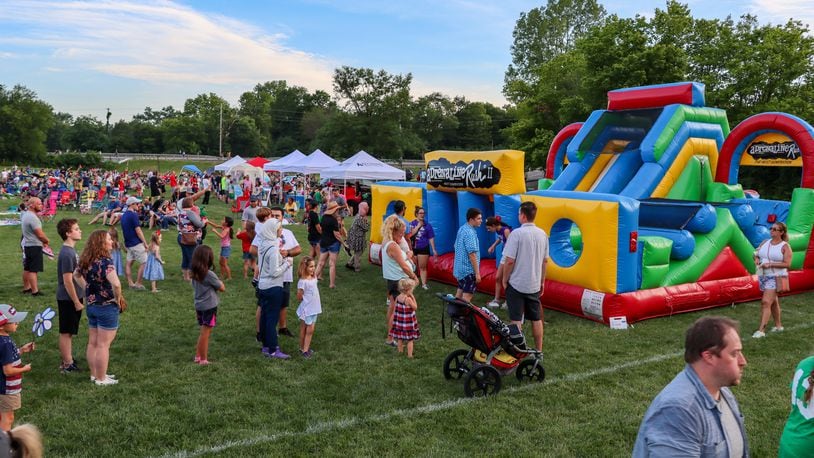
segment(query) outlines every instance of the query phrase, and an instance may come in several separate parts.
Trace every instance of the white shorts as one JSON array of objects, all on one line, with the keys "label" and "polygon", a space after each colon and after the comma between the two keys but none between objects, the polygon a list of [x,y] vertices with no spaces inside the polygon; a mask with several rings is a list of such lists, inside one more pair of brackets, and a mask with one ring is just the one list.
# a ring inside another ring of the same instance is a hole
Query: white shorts
[{"label": "white shorts", "polygon": [[141,264],[146,264],[148,257],[148,253],[146,248],[143,244],[139,244],[132,247],[127,248],[127,252],[126,261],[129,262],[134,260]]}]

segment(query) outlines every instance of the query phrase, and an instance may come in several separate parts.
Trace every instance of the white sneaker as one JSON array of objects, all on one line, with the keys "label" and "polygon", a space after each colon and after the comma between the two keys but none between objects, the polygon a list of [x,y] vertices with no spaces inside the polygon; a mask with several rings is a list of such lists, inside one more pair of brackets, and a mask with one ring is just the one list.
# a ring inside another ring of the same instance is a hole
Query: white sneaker
[{"label": "white sneaker", "polygon": [[[116,375],[112,374],[106,374],[106,378],[115,379],[116,379]],[[90,377],[90,381],[95,382],[96,380],[96,378],[95,377],[91,375]]]},{"label": "white sneaker", "polygon": [[508,303],[504,301],[501,305],[500,303],[500,308],[502,309],[506,309],[508,308],[507,304]]},{"label": "white sneaker", "polygon": [[763,338],[766,336],[765,332],[757,330],[754,334],[753,332],[752,338],[756,339]]},{"label": "white sneaker", "polygon": [[488,303],[487,302],[487,307],[490,308],[499,308],[500,306],[499,302],[495,300],[493,300]]},{"label": "white sneaker", "polygon": [[782,327],[772,327],[770,331],[774,333],[775,332],[782,332],[784,331],[784,327],[780,326]]},{"label": "white sneaker", "polygon": [[421,286],[424,290],[429,290],[429,286],[426,284],[425,284]]},{"label": "white sneaker", "polygon": [[118,383],[118,380],[114,379],[114,378],[107,377],[103,380],[94,380],[94,382],[97,386],[101,386],[114,385]]}]

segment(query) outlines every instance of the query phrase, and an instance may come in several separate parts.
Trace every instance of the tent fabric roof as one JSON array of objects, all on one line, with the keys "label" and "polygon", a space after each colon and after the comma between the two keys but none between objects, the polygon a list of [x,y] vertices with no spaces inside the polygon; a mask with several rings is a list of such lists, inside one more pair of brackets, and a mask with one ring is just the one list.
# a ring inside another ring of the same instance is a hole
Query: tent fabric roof
[{"label": "tent fabric roof", "polygon": [[393,180],[405,180],[406,176],[405,171],[389,165],[382,162],[363,150],[361,150],[353,156],[347,159],[337,166],[326,169],[320,172],[321,177],[325,178],[340,179]]},{"label": "tent fabric roof", "polygon": [[263,169],[267,171],[272,170],[279,171],[284,166],[301,160],[307,157],[307,156],[298,150],[295,150],[287,155],[281,158],[263,165]]},{"label": "tent fabric roof", "polygon": [[203,173],[196,165],[192,164],[187,164],[189,165],[184,165],[181,170],[187,170],[195,173],[199,175],[202,175]]},{"label": "tent fabric roof", "polygon": [[265,163],[271,162],[267,159],[259,156],[246,161],[246,162],[251,165],[257,167],[261,167],[261,169]]},{"label": "tent fabric roof", "polygon": [[245,163],[246,161],[238,155],[237,155],[222,163],[215,166],[214,169],[217,171],[227,171],[231,168],[239,164]]},{"label": "tent fabric roof", "polygon": [[339,165],[339,162],[330,157],[320,150],[317,149],[305,158],[292,164],[281,167],[281,171],[288,172],[294,172],[306,174],[321,173],[322,170]]},{"label": "tent fabric roof", "polygon": [[245,162],[244,163],[238,164],[230,168],[227,172],[227,174],[232,175],[239,173],[243,175],[248,175],[253,182],[257,178],[262,179],[265,174],[261,168],[253,166]]}]

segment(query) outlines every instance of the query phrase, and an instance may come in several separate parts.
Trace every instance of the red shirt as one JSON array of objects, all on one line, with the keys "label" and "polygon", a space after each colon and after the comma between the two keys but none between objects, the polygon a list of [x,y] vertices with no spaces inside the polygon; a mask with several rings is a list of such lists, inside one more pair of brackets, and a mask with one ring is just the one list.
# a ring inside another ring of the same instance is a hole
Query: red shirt
[{"label": "red shirt", "polygon": [[240,239],[242,243],[242,253],[246,253],[250,252],[251,244],[252,240],[249,235],[247,231],[240,231],[236,236],[236,238]]}]

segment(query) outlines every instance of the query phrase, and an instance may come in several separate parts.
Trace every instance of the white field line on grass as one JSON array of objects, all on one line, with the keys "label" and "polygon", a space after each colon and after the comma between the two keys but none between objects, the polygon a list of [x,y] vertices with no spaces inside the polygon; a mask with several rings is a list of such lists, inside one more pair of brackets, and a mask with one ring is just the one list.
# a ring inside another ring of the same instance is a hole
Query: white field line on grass
[{"label": "white field line on grass", "polygon": [[[458,398],[452,400],[406,409],[397,409],[390,412],[364,417],[353,417],[345,419],[322,422],[314,424],[301,431],[286,431],[269,435],[262,435],[246,439],[226,442],[219,445],[201,448],[191,451],[180,451],[162,456],[162,458],[186,458],[221,452],[229,449],[255,446],[261,444],[274,442],[283,439],[349,428],[371,422],[381,422],[402,417],[411,417],[417,414],[424,414],[447,410],[463,405],[480,401],[480,398]],[[569,383],[583,381],[596,376],[611,374],[628,369],[683,356],[683,350],[635,360],[589,371],[549,378],[542,384],[532,383],[506,388],[500,393],[509,393],[539,388],[544,389],[549,386],[565,382]],[[806,329],[814,327],[814,322],[786,327],[786,332]],[[741,340],[748,340],[752,338],[747,336]]]}]

